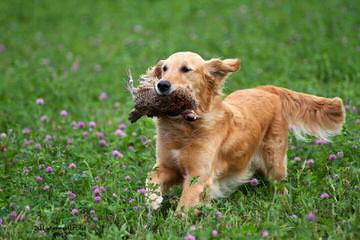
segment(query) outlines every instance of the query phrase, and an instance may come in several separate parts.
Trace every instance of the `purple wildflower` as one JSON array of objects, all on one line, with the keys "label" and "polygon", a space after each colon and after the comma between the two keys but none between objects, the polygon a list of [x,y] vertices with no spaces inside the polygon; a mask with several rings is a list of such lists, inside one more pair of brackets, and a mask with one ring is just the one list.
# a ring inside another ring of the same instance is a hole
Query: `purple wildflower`
[{"label": "purple wildflower", "polygon": [[84,138],[87,138],[89,134],[87,131],[84,131],[82,135],[83,135]]},{"label": "purple wildflower", "polygon": [[75,169],[77,167],[75,163],[70,163],[68,166],[69,169]]},{"label": "purple wildflower", "polygon": [[350,110],[351,106],[350,104],[345,104],[344,106],[346,111]]},{"label": "purple wildflower", "polygon": [[99,187],[100,192],[105,192],[106,191],[106,187],[102,186]]},{"label": "purple wildflower", "polygon": [[68,138],[66,143],[68,144],[66,145],[72,145],[73,143],[73,139],[72,138]]},{"label": "purple wildflower", "polygon": [[354,186],[355,191],[356,190],[360,190],[360,186]]},{"label": "purple wildflower", "polygon": [[34,149],[39,150],[42,148],[41,144],[37,143],[34,145]]},{"label": "purple wildflower", "polygon": [[48,122],[48,117],[45,115],[44,115],[40,117],[40,121],[43,123]]},{"label": "purple wildflower", "polygon": [[292,124],[289,124],[288,126],[288,130],[294,131],[296,128],[296,126]]},{"label": "purple wildflower", "polygon": [[215,213],[215,217],[219,219],[220,218],[222,218],[223,214],[218,210],[216,210]]},{"label": "purple wildflower", "polygon": [[124,180],[130,181],[131,179],[131,177],[127,175],[127,176],[124,177]]},{"label": "purple wildflower", "polygon": [[72,121],[71,124],[71,125],[73,129],[77,129],[78,127],[78,123],[76,121]]},{"label": "purple wildflower", "polygon": [[48,66],[50,64],[50,60],[47,58],[43,58],[41,61],[41,65],[46,66]]},{"label": "purple wildflower", "polygon": [[258,180],[256,178],[252,178],[250,181],[250,185],[255,186],[259,185],[258,184]]},{"label": "purple wildflower", "polygon": [[126,126],[124,123],[122,123],[118,125],[118,129],[123,130],[127,127]]},{"label": "purple wildflower", "polygon": [[140,136],[139,138],[141,142],[143,145],[147,145],[149,142],[149,140],[144,136]]},{"label": "purple wildflower", "polygon": [[135,210],[138,210],[142,208],[142,206],[136,205],[132,208]]},{"label": "purple wildflower", "polygon": [[44,100],[42,98],[38,98],[37,100],[36,98],[36,104],[39,105],[44,105]]},{"label": "purple wildflower", "polygon": [[48,134],[45,136],[44,142],[47,143],[53,140],[54,138],[54,137]]},{"label": "purple wildflower", "polygon": [[117,129],[114,134],[119,137],[121,137],[125,136],[125,132],[124,134],[123,130],[119,129]]},{"label": "purple wildflower", "polygon": [[306,165],[313,165],[314,164],[314,160],[313,159],[309,159],[305,161]]},{"label": "purple wildflower", "polygon": [[99,196],[95,196],[94,199],[95,203],[99,203],[101,201],[101,197]]},{"label": "purple wildflower", "polygon": [[128,201],[130,203],[132,203],[136,200],[134,198],[130,198]]},{"label": "purple wildflower", "polygon": [[112,156],[116,158],[122,158],[123,156],[123,155],[120,151],[116,150],[113,150],[112,152]]},{"label": "purple wildflower", "polygon": [[337,156],[334,154],[330,154],[328,157],[328,159],[329,161],[333,161],[337,159]]},{"label": "purple wildflower", "polygon": [[35,180],[37,183],[41,183],[43,179],[41,176],[37,176],[36,175]]},{"label": "purple wildflower", "polygon": [[104,139],[100,139],[102,140],[99,140],[99,145],[102,146],[106,146],[107,144],[107,143]]},{"label": "purple wildflower", "polygon": [[105,92],[101,92],[98,98],[99,98],[100,101],[103,101],[107,99],[107,94]]},{"label": "purple wildflower", "polygon": [[128,151],[130,152],[134,152],[135,150],[134,146],[130,145],[128,147]]},{"label": "purple wildflower", "polygon": [[352,109],[352,113],[355,114],[359,111],[357,109],[356,106],[353,106]]},{"label": "purple wildflower", "polygon": [[74,72],[78,71],[79,67],[80,67],[80,63],[78,59],[76,59],[76,60],[71,66],[71,71]]},{"label": "purple wildflower", "polygon": [[301,160],[301,158],[297,156],[293,158],[293,161],[296,162],[300,162]]},{"label": "purple wildflower", "polygon": [[263,238],[265,238],[269,236],[269,232],[268,231],[264,229],[264,230],[261,231],[260,236]]},{"label": "purple wildflower", "polygon": [[217,237],[218,235],[218,231],[214,229],[214,231],[213,229],[211,233],[212,237]]},{"label": "purple wildflower", "polygon": [[322,145],[330,143],[327,141],[327,140],[319,138],[320,139],[316,139],[314,142],[314,144],[318,145]]},{"label": "purple wildflower", "polygon": [[71,201],[75,200],[76,196],[76,194],[70,191],[69,191],[67,195],[68,195],[69,200],[71,200]]},{"label": "purple wildflower", "polygon": [[89,127],[91,128],[95,128],[96,126],[96,122],[92,121],[91,120],[88,124]]},{"label": "purple wildflower", "polygon": [[100,139],[103,139],[105,135],[103,132],[96,132],[95,135],[97,137]]},{"label": "purple wildflower", "polygon": [[314,211],[313,213],[312,211],[308,213],[307,216],[307,220],[310,221],[314,221],[315,220],[315,216]]},{"label": "purple wildflower", "polygon": [[187,234],[184,239],[185,240],[196,240],[196,237],[190,234]]},{"label": "purple wildflower", "polygon": [[47,172],[49,172],[47,173],[53,172],[53,167],[52,166],[48,166],[45,170]]},{"label": "purple wildflower", "polygon": [[330,197],[329,194],[328,194],[324,192],[320,194],[320,199],[328,199]]},{"label": "purple wildflower", "polygon": [[24,128],[22,131],[23,134],[26,135],[31,133],[31,129],[29,128]]},{"label": "purple wildflower", "polygon": [[75,208],[71,209],[71,213],[70,211],[71,215],[73,215],[74,216],[78,214],[79,212],[79,210]]},{"label": "purple wildflower", "polygon": [[142,188],[138,189],[137,188],[137,193],[142,194],[140,195],[145,195],[146,191],[146,189]]},{"label": "purple wildflower", "polygon": [[4,219],[0,218],[0,226],[4,225],[3,224],[3,220]]},{"label": "purple wildflower", "polygon": [[63,111],[59,111],[61,112],[59,113],[61,117],[65,117],[68,116],[68,112],[65,110],[61,110]]},{"label": "purple wildflower", "polygon": [[81,129],[85,127],[85,122],[81,121],[80,121],[78,122],[77,123],[77,128]]},{"label": "purple wildflower", "polygon": [[16,211],[13,211],[9,214],[8,218],[9,216],[9,220],[15,221],[17,217],[17,215]]},{"label": "purple wildflower", "polygon": [[98,186],[94,186],[94,188],[93,186],[91,190],[94,196],[99,196],[100,194],[100,188]]},{"label": "purple wildflower", "polygon": [[29,171],[30,173],[30,168],[26,167],[23,168],[23,173],[24,175],[28,175]]},{"label": "purple wildflower", "polygon": [[47,185],[46,184],[43,188],[44,191],[47,192],[49,191],[50,187]]},{"label": "purple wildflower", "polygon": [[28,146],[32,144],[33,142],[34,141],[25,139],[24,142],[24,146]]}]

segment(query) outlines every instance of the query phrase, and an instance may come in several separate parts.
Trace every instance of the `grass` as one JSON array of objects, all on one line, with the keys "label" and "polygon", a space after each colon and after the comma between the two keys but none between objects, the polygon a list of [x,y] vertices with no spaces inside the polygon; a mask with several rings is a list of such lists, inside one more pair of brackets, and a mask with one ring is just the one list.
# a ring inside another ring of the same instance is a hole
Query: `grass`
[{"label": "grass", "polygon": [[[9,239],[60,238],[77,239],[120,238],[143,239],[182,239],[189,233],[200,239],[210,239],[213,228],[218,231],[218,239],[255,239],[261,237],[261,231],[266,230],[270,239],[320,239],[360,239],[359,179],[360,133],[359,116],[355,108],[360,104],[360,72],[359,17],[360,5],[358,1],[124,1],[5,1],[0,1],[0,113],[0,156],[1,160],[0,185],[0,238]],[[218,57],[239,57],[242,61],[242,69],[227,80],[225,93],[268,83],[327,97],[340,96],[348,106],[347,119],[343,132],[330,143],[322,145],[297,141],[291,135],[288,153],[289,161],[288,165],[289,175],[286,181],[276,184],[260,178],[257,186],[243,185],[228,198],[212,201],[211,206],[202,208],[203,215],[197,218],[193,213],[183,220],[175,217],[174,212],[181,189],[176,188],[168,195],[162,208],[150,218],[145,208],[143,196],[136,191],[143,187],[146,173],[153,165],[155,149],[154,127],[151,119],[144,119],[131,126],[126,119],[132,104],[129,94],[123,89],[126,70],[130,66],[134,75],[140,74],[160,59],[180,50],[196,51],[205,58]],[[96,122],[96,128],[72,129],[72,121]],[[100,203],[95,203],[91,189],[95,186],[105,186]],[[119,138],[114,133],[120,123],[126,123],[125,136]],[[100,146],[96,132],[104,132],[107,146]],[[290,193],[285,196],[275,193],[285,185]],[[341,152],[336,161],[329,161],[327,156]],[[112,157],[112,150],[122,151],[123,157]],[[45,105],[35,105],[36,98],[44,98]],[[315,221],[306,220],[309,212],[315,213]],[[97,97],[104,91],[108,97],[101,102]],[[329,199],[319,199],[322,192],[329,193]],[[70,201],[68,191],[76,194],[75,200]],[[66,118],[59,115],[62,109],[69,113]],[[49,120],[43,123],[39,120],[45,114]],[[313,159],[315,164],[307,165],[305,159]],[[29,134],[23,133],[23,128],[32,128]],[[35,176],[40,176],[44,179],[37,184]],[[52,166],[53,172],[45,172],[47,166]],[[69,163],[75,163],[77,168],[69,168]],[[300,157],[301,161],[292,161],[296,157]],[[72,144],[67,144],[68,138],[72,139]],[[87,130],[89,137],[82,136]]]}]

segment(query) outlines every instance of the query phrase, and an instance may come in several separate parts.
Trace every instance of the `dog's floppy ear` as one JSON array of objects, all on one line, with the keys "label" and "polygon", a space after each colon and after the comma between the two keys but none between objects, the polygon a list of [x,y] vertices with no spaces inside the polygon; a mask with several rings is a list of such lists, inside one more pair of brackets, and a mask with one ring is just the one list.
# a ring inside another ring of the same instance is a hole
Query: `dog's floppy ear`
[{"label": "dog's floppy ear", "polygon": [[161,72],[162,74],[161,68],[164,61],[165,60],[162,60],[158,61],[158,63],[151,67],[147,70],[145,75],[150,78],[156,78],[161,79]]},{"label": "dog's floppy ear", "polygon": [[210,75],[211,76],[216,79],[221,80],[225,79],[229,73],[234,72],[238,70],[240,66],[240,60],[238,59],[227,59],[223,60],[219,59],[213,59],[206,61],[206,66],[207,70]]}]

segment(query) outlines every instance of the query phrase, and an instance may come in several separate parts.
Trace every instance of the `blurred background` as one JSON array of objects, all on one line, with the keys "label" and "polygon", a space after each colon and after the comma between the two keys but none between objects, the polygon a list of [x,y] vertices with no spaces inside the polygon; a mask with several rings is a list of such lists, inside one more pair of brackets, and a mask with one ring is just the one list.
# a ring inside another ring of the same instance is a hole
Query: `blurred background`
[{"label": "blurred background", "polygon": [[[241,70],[230,77],[225,86],[226,93],[239,88],[248,88],[263,84],[272,84],[310,93],[328,96],[339,96],[348,102],[359,103],[360,90],[360,63],[359,18],[360,6],[359,1],[239,1],[235,0],[207,1],[80,1],[63,0],[59,1],[0,1],[0,127],[4,128],[17,122],[27,124],[32,120],[27,116],[35,107],[33,103],[36,98],[41,97],[52,103],[53,110],[50,115],[64,108],[81,118],[89,114],[113,116],[125,119],[132,103],[129,95],[124,89],[127,68],[131,68],[136,77],[156,62],[177,51],[187,50],[197,52],[206,59],[213,57],[239,57],[242,62]],[[105,92],[110,101],[99,109],[98,95]]]}]

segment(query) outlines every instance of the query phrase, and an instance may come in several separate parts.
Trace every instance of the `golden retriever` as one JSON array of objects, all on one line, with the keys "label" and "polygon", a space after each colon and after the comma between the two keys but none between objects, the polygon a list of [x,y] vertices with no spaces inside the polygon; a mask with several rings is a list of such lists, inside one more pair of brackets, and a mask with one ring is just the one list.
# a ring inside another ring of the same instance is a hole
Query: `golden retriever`
[{"label": "golden retriever", "polygon": [[297,134],[305,133],[326,139],[330,136],[340,132],[345,118],[344,107],[340,98],[325,98],[297,92],[274,86],[262,86],[252,89],[237,90],[223,99],[221,91],[223,82],[229,74],[238,70],[241,62],[237,59],[217,59],[205,60],[196,53],[188,52],[178,52],[159,62],[147,71],[145,75],[158,79],[154,86],[159,95],[170,94],[175,88],[190,88],[199,104],[196,111],[200,119],[190,123],[179,116],[170,116],[160,117],[155,120],[157,133],[156,154],[156,164],[146,179],[148,205],[153,209],[158,209],[162,201],[162,194],[175,184],[182,184],[182,192],[177,209],[193,207],[211,199],[225,196],[236,188],[239,184],[248,182],[257,169],[270,179],[278,181],[283,180],[287,174],[287,159],[288,129],[289,123],[297,130]]}]

